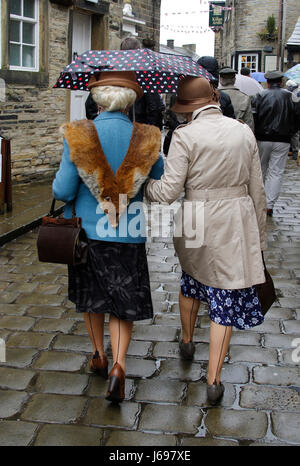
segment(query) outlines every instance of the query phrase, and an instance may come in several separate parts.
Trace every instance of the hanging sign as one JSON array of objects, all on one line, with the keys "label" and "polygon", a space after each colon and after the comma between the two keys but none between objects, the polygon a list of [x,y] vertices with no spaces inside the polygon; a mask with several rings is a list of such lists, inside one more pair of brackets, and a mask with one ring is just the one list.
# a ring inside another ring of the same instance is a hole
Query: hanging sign
[{"label": "hanging sign", "polygon": [[223,26],[224,22],[225,8],[225,2],[209,2],[209,27],[219,27]]}]

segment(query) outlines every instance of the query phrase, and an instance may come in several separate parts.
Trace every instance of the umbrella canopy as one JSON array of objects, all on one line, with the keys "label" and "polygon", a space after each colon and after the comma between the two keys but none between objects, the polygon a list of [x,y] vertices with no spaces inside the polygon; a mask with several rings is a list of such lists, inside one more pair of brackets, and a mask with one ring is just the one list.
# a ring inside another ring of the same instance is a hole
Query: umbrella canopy
[{"label": "umbrella canopy", "polygon": [[64,88],[74,90],[88,90],[87,85],[89,80],[92,75],[100,71],[136,71],[138,84],[141,86],[144,92],[171,93],[176,91],[179,80],[184,76],[190,76],[203,77],[209,80],[212,79],[212,75],[189,57],[185,56],[155,52],[149,49],[135,49],[133,50],[104,50],[100,51],[94,50],[87,51],[80,55],[63,69],[54,87],[55,88]]},{"label": "umbrella canopy", "polygon": [[288,70],[284,74],[284,76],[293,81],[297,83],[298,84],[300,84],[300,64],[298,64]]},{"label": "umbrella canopy", "polygon": [[251,78],[255,79],[257,82],[262,83],[260,82],[265,82],[267,81],[265,77],[263,72],[254,72],[250,74]]},{"label": "umbrella canopy", "polygon": [[250,96],[256,95],[257,93],[262,91],[263,87],[254,79],[250,77],[239,74],[236,75],[235,85],[239,90]]}]

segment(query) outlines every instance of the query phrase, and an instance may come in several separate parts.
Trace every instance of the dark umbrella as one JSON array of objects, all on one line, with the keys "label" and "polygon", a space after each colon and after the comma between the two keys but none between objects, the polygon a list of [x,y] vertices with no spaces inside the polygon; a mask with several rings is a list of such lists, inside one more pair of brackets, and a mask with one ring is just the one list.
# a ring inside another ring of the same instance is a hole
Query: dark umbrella
[{"label": "dark umbrella", "polygon": [[134,50],[104,50],[100,51],[94,50],[86,51],[70,63],[61,73],[59,78],[54,86],[56,88],[65,88],[73,90],[88,90],[87,85],[89,80],[92,75],[100,71],[126,71],[131,70],[136,71],[138,84],[143,88],[144,92],[150,92],[167,93],[176,92],[178,81],[185,75],[203,77],[209,80],[212,78],[211,74],[189,57],[185,56],[155,52],[149,49],[136,49]]}]

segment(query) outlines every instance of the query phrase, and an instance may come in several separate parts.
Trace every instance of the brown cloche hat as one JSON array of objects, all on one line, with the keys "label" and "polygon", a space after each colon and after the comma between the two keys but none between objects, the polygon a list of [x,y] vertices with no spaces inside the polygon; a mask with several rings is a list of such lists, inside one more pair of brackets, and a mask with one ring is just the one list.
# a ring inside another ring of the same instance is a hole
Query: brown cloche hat
[{"label": "brown cloche hat", "polygon": [[143,95],[143,91],[141,87],[137,84],[136,79],[136,75],[134,71],[104,71],[99,74],[93,75],[89,81],[88,86],[89,91],[95,87],[102,86],[118,86],[133,89],[136,93],[139,98]]},{"label": "brown cloche hat", "polygon": [[181,80],[180,80],[177,91],[177,101],[171,109],[171,111],[181,113],[187,113],[192,112],[204,106],[211,104],[217,104],[215,91],[207,79],[200,77],[187,76]]}]

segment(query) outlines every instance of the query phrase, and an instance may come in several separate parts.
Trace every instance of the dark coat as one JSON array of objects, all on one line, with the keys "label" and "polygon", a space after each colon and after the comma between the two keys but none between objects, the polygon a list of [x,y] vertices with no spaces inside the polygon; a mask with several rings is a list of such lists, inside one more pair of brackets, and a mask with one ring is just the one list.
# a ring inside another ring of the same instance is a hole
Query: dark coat
[{"label": "dark coat", "polygon": [[231,100],[229,95],[222,91],[218,91],[220,92],[220,100],[219,98],[220,105],[223,115],[232,118],[236,119],[235,115]]},{"label": "dark coat", "polygon": [[86,118],[90,120],[91,120],[95,119],[98,115],[98,107],[95,101],[93,100],[92,95],[90,92],[85,104],[86,112]]},{"label": "dark coat", "polygon": [[[146,93],[140,98],[136,101],[134,105],[135,117],[135,121],[139,123],[150,124],[156,126],[161,130],[163,122],[163,112],[165,107],[161,98],[159,94],[151,93]],[[131,108],[129,112],[129,117],[132,122],[133,120],[133,109]]]},{"label": "dark coat", "polygon": [[[135,121],[139,123],[150,124],[156,126],[161,130],[163,121],[163,112],[165,107],[160,96],[157,94],[148,93],[150,94],[144,94],[141,98],[136,101],[134,105],[135,109]],[[93,120],[98,114],[98,106],[94,101],[90,92],[85,105],[86,109],[86,115],[87,119]],[[129,112],[129,117],[132,122],[133,120],[133,112],[132,107]]]},{"label": "dark coat", "polygon": [[257,139],[263,141],[285,142],[290,143],[291,137],[297,132],[300,127],[299,108],[299,103],[294,102],[292,93],[285,89],[281,88],[279,84],[273,84],[271,87],[256,95],[252,100],[252,104],[255,110],[255,134]]}]

